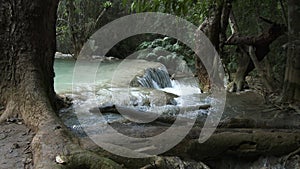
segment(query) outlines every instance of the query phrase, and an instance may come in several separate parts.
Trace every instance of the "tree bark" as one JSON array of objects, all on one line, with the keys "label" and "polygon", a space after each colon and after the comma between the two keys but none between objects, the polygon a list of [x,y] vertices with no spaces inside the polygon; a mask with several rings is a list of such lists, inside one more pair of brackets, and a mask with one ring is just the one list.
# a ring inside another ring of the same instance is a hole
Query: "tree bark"
[{"label": "tree bark", "polygon": [[[211,14],[199,27],[197,31],[202,31],[208,38],[209,39],[216,50],[218,53],[220,50],[220,43],[221,23],[221,17],[223,9],[223,5],[224,3],[222,0],[222,3],[217,5],[212,9],[211,10]],[[195,62],[196,74],[199,80],[200,84],[200,88],[204,91],[208,91],[211,89],[211,85],[210,78],[214,78],[209,76],[207,72],[207,71],[200,58],[196,56],[195,58]],[[209,60],[213,63],[215,63],[215,62],[214,58],[204,58],[208,60]]]},{"label": "tree bark", "polygon": [[[245,78],[247,74],[248,66],[249,65],[251,64],[251,61],[249,56],[245,48],[247,47],[244,45],[237,45],[237,49],[236,51],[238,54],[237,60],[238,66],[235,76],[233,80],[227,87],[230,92],[240,91],[244,89],[246,84],[245,83]],[[231,9],[229,16],[229,24],[231,29],[232,35],[228,38],[230,39],[234,36],[239,36],[239,29],[233,12]]]},{"label": "tree bark", "polygon": [[[228,39],[226,43],[228,45],[237,45],[240,52],[241,56],[238,60],[238,68],[235,77],[233,81],[229,86],[229,91],[240,91],[244,89],[245,81],[245,77],[256,67],[260,68],[258,62],[264,59],[264,57],[268,54],[270,50],[269,45],[280,36],[284,34],[286,27],[283,25],[275,23],[266,19],[260,18],[272,26],[261,34],[256,36],[240,36],[238,31],[238,27],[233,14],[232,11],[229,18],[230,19],[230,23],[232,34]],[[273,81],[268,77],[264,75],[263,80],[269,90],[273,90],[274,88],[269,81]],[[247,49],[249,45],[256,49],[254,53],[251,54],[252,60],[250,60],[250,54]],[[263,74],[265,73],[260,73]]]},{"label": "tree bark", "polygon": [[268,77],[265,71],[264,71],[255,54],[255,48],[254,50],[253,46],[249,46],[249,55],[254,65],[261,77],[264,84],[268,91],[269,92],[271,92],[275,90],[274,86],[272,84],[272,78],[271,80],[269,75]]},{"label": "tree bark", "polygon": [[282,99],[283,102],[289,101],[293,102],[294,101],[300,101],[300,77],[299,79],[300,71],[300,25],[299,21],[300,13],[299,9],[300,7],[300,2],[296,0],[289,0],[288,3],[288,21],[289,27],[288,25],[289,33],[289,44],[287,56],[286,70],[285,75],[283,92]]},{"label": "tree bark", "polygon": [[[0,67],[1,71],[0,78],[0,103],[5,106],[5,111],[0,118],[0,121],[4,121],[12,116],[18,116],[22,117],[26,125],[36,132],[31,144],[32,148],[34,168],[43,169],[66,168],[75,168],[81,166],[87,166],[91,168],[118,168],[119,166],[114,162],[84,150],[80,148],[76,138],[72,136],[54,112],[58,109],[57,100],[53,85],[54,72],[53,67],[56,44],[55,37],[56,12],[58,3],[58,0],[46,0],[42,1],[36,0],[25,0],[21,1],[9,0],[0,0]],[[56,156],[65,157],[65,165],[56,163]],[[95,159],[95,161],[87,160],[89,159]]]},{"label": "tree bark", "polygon": [[82,36],[84,33],[83,31],[82,33],[79,27],[79,20],[77,15],[76,14],[76,9],[74,0],[69,0],[67,1],[66,2],[66,9],[68,16],[68,26],[70,30],[71,37],[73,48],[73,57],[76,59],[80,53],[81,50],[84,44],[85,40]]},{"label": "tree bark", "polygon": [[201,129],[194,128],[189,134],[182,142],[165,154],[166,155],[180,154],[182,158],[193,159],[197,161],[202,161],[215,160],[230,156],[233,157],[241,157],[250,158],[262,156],[275,156],[279,157],[288,154],[293,151],[297,150],[300,145],[299,142],[299,131],[295,130],[295,131],[286,130],[262,129],[217,129],[213,135],[204,143],[200,144],[198,141],[199,134]]},{"label": "tree bark", "polygon": [[[101,20],[104,15],[109,7],[105,8],[103,8],[101,12],[94,18],[94,22],[86,21],[83,20],[80,15],[86,15],[85,17],[90,17],[84,12],[82,14],[78,12],[75,11],[80,10],[82,9],[76,5],[74,4],[77,3],[73,0],[67,0],[66,2],[66,6],[68,17],[68,25],[70,32],[73,48],[73,56],[76,60],[79,55],[84,44],[90,36],[94,33],[97,26],[99,26]],[[88,6],[84,6],[82,10],[85,11],[88,10]],[[88,22],[88,24],[86,23],[84,22]]]}]

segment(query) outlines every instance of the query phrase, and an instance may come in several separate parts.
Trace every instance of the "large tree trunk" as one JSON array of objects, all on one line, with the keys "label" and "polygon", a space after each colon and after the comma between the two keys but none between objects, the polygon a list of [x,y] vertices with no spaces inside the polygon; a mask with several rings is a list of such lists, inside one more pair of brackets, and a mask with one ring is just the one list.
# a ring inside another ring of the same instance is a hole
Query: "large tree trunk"
[{"label": "large tree trunk", "polygon": [[[0,98],[1,103],[7,106],[5,114],[15,113],[16,114],[22,115],[25,121],[32,126],[38,126],[39,118],[37,114],[31,111],[25,112],[24,110],[36,107],[42,103],[46,105],[45,107],[56,109],[55,100],[55,94],[53,84],[54,73],[53,66],[54,58],[53,58],[56,46],[55,41],[55,31],[56,9],[57,1],[51,1],[42,2],[32,1],[9,1],[1,0],[1,13],[0,17],[1,25],[0,29],[1,33],[0,64],[1,64],[0,85],[1,89]],[[26,120],[30,118],[33,120]]]},{"label": "large tree trunk", "polygon": [[300,22],[299,24],[300,12],[299,10],[300,6],[300,1],[298,0],[289,0],[288,3],[288,21],[289,27],[288,25],[289,33],[289,44],[287,56],[286,70],[284,82],[283,98],[283,101],[300,101],[300,77],[299,79],[300,71]]},{"label": "large tree trunk", "polygon": [[[0,103],[5,106],[5,111],[1,117],[0,121],[3,121],[12,116],[18,116],[24,119],[25,124],[35,131],[36,135],[32,141],[32,145],[34,167],[39,169],[44,168],[49,169],[81,166],[85,166],[97,168],[109,168],[118,167],[118,165],[111,161],[81,149],[77,143],[75,138],[70,134],[56,115],[55,110],[57,109],[56,102],[56,96],[53,85],[54,72],[53,68],[54,56],[56,46],[55,39],[55,34],[56,12],[58,0],[46,0],[42,1],[38,0],[0,0],[0,67],[1,71],[0,78]],[[55,159],[58,155],[65,159],[65,165],[57,164]]]}]

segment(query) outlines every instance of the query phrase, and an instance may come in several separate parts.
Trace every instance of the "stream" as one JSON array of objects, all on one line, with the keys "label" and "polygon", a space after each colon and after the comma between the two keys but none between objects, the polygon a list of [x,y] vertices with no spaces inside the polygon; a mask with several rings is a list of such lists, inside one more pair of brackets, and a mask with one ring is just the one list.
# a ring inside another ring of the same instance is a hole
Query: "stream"
[{"label": "stream", "polygon": [[[75,61],[66,59],[56,59],[54,68],[56,73],[55,82],[55,91],[60,95],[68,96],[73,99],[73,104],[70,108],[60,110],[60,116],[68,128],[80,136],[85,136],[81,126],[96,126],[102,123],[110,123],[124,120],[124,116],[114,113],[106,113],[100,118],[98,114],[90,110],[100,107],[115,105],[127,107],[143,112],[149,111],[169,116],[175,116],[179,114],[186,117],[194,118],[200,115],[205,115],[209,112],[206,110],[191,110],[182,114],[178,113],[181,109],[208,104],[213,100],[205,94],[202,94],[196,78],[192,76],[182,77],[175,80],[171,80],[167,71],[162,65],[155,62],[142,61],[138,60],[101,62],[99,66],[96,74],[89,69],[90,67],[97,66],[98,63],[91,63],[83,64],[82,70],[85,70],[83,75],[76,75],[80,78],[80,82],[90,82],[90,79],[95,79],[92,83],[72,84],[74,79],[73,75],[74,71]],[[151,119],[146,120],[143,124],[156,119]],[[141,75],[133,81],[136,75]],[[130,71],[126,68],[130,66]],[[131,65],[135,65],[133,68]],[[80,118],[80,124],[78,120]]]}]

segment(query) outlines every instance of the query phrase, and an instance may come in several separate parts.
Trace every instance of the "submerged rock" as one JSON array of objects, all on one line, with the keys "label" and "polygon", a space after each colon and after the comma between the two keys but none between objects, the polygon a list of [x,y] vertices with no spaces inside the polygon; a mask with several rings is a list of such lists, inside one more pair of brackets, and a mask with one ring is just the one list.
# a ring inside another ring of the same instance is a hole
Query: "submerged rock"
[{"label": "submerged rock", "polygon": [[124,88],[110,88],[108,89],[102,89],[97,92],[98,97],[97,99],[102,101],[96,105],[99,106],[115,105],[126,106],[145,106],[150,107],[159,106],[172,105],[176,105],[177,103],[175,99],[176,98],[180,96],[163,91],[149,88],[128,88],[130,89]]}]

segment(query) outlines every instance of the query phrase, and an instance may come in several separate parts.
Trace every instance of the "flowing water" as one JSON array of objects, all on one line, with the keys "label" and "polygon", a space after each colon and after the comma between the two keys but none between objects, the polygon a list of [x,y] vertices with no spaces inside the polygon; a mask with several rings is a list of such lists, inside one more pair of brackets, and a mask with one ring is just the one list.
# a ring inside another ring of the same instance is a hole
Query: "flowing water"
[{"label": "flowing water", "polygon": [[[77,133],[82,126],[91,125],[98,125],[102,123],[114,122],[125,118],[118,114],[108,113],[99,118],[99,114],[90,111],[91,109],[113,105],[124,106],[142,112],[150,111],[160,114],[177,115],[180,107],[187,107],[205,104],[212,100],[202,94],[198,86],[198,81],[193,77],[185,77],[175,80],[171,80],[167,71],[164,65],[152,62],[138,60],[116,61],[105,62],[100,64],[91,62],[82,64],[76,66],[81,66],[83,72],[75,72],[83,74],[77,75],[74,74],[75,61],[71,60],[56,59],[54,67],[56,76],[55,79],[55,89],[58,94],[67,96],[73,98],[73,106],[67,109],[61,110],[60,115],[67,126]],[[205,112],[198,110],[192,110],[188,116],[196,116]],[[77,84],[72,81],[77,78],[82,82],[86,81],[91,83],[83,83]],[[98,67],[96,74],[91,68]],[[77,118],[81,119],[79,124]]]}]

